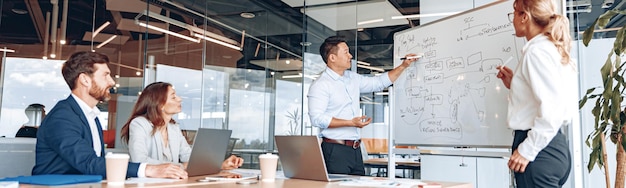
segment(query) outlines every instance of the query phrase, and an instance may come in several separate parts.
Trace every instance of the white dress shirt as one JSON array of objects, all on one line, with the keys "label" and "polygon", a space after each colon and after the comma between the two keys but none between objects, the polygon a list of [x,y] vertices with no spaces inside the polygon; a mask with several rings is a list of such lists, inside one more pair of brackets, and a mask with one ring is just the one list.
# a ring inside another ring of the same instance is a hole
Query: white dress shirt
[{"label": "white dress shirt", "polygon": [[309,114],[312,125],[321,128],[320,136],[332,139],[353,140],[361,139],[357,127],[350,127],[328,128],[333,117],[339,119],[350,120],[357,116],[361,116],[360,111],[360,93],[380,91],[392,84],[387,73],[374,77],[367,77],[351,71],[344,71],[343,76],[341,76],[327,67],[320,77],[314,81],[309,90],[308,97]]},{"label": "white dress shirt", "polygon": [[[72,93],[71,95],[77,102],[79,106],[85,115],[87,120],[88,121],[91,133],[93,142],[93,147],[95,154],[99,157],[103,156],[102,155],[101,150],[102,152],[101,143],[102,141],[99,135],[97,125],[95,121],[95,118],[100,114],[100,110],[96,107],[95,106],[92,108],[83,101],[78,97]],[[145,168],[146,170],[147,163],[141,163],[137,173],[138,178],[139,177],[146,177],[145,172]]]},{"label": "white dress shirt", "polygon": [[547,36],[540,34],[531,39],[523,48],[523,57],[514,72],[510,85],[508,113],[508,123],[509,127],[515,130],[529,130],[527,138],[520,144],[517,150],[526,159],[533,161],[539,152],[545,148],[560,129],[562,125],[566,125],[570,123],[578,109],[577,71],[573,62],[565,65],[561,63],[562,58],[557,49]]},{"label": "white dress shirt", "polygon": [[95,118],[100,114],[100,110],[96,107],[91,108],[83,101],[80,98],[73,94],[71,94],[72,96],[77,102],[79,106],[85,115],[89,125],[91,132],[93,142],[92,142],[95,153],[99,158],[102,154],[101,153],[102,149],[101,144],[101,138],[100,138],[96,122],[95,123]]}]

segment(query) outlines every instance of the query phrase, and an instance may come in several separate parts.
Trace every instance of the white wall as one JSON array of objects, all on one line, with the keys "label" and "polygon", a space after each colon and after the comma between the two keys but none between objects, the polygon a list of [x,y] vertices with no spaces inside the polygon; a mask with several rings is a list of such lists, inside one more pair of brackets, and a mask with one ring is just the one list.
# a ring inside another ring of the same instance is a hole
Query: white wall
[{"label": "white wall", "polygon": [[[588,47],[586,47],[580,42],[574,43],[572,52],[578,52],[578,58],[580,78],[580,90],[581,96],[586,93],[586,90],[592,87],[602,87],[602,81],[600,75],[600,68],[604,63],[613,45],[614,39],[593,39]],[[587,165],[589,161],[589,154],[591,153],[591,149],[584,144],[584,142],[588,135],[593,131],[594,123],[594,117],[591,113],[591,110],[595,104],[595,100],[591,100],[580,110],[581,122],[581,135],[582,141],[581,148],[582,167],[578,170],[582,171],[583,183],[583,187],[604,187],[605,183],[604,176],[604,171],[602,170],[596,165],[591,173],[587,169]],[[615,160],[616,146],[607,139],[607,149],[609,169],[610,169],[609,173],[611,178],[611,185],[614,185],[615,176],[616,158]],[[577,54],[573,53],[573,57]]]}]

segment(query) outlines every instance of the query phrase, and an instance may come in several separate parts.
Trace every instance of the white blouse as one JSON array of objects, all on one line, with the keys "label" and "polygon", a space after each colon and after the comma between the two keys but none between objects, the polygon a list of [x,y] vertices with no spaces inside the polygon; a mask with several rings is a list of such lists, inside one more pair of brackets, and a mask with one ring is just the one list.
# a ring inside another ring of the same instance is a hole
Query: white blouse
[{"label": "white blouse", "polygon": [[516,68],[510,86],[508,113],[508,123],[509,127],[515,130],[529,130],[528,136],[519,146],[517,150],[526,159],[533,161],[539,152],[546,147],[562,126],[570,123],[578,111],[578,98],[577,73],[574,62],[565,65],[561,63],[562,57],[553,43],[549,40],[547,36],[540,34],[531,39],[523,48],[523,58]]}]

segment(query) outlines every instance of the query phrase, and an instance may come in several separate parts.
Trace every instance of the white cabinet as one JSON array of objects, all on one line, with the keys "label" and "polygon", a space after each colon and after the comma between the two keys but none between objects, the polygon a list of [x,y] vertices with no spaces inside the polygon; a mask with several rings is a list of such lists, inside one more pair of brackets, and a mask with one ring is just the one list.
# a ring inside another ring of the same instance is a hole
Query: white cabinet
[{"label": "white cabinet", "polygon": [[[509,187],[511,178],[507,165],[507,160],[500,158],[465,157],[455,156],[431,155],[421,155],[421,179],[424,180],[440,181],[457,182],[468,182],[477,188],[504,188]],[[508,149],[477,149],[463,149],[463,151],[475,151],[479,152],[483,151],[494,152],[508,152]],[[427,148],[431,150],[458,150],[460,149],[446,148]]]}]

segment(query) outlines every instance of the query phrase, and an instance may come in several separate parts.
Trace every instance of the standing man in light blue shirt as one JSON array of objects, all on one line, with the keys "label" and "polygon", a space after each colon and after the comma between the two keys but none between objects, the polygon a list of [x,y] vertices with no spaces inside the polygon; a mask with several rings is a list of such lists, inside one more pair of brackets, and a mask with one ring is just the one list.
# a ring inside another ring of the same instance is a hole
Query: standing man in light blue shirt
[{"label": "standing man in light blue shirt", "polygon": [[359,104],[360,93],[380,91],[391,85],[412,62],[416,61],[415,54],[407,54],[401,65],[388,72],[376,77],[367,77],[348,70],[351,66],[352,57],[345,39],[337,36],[333,36],[326,39],[320,47],[320,54],[328,67],[311,86],[308,94],[309,110],[312,125],[321,128],[320,136],[324,139],[321,145],[328,173],[336,174],[365,175],[360,145],[360,136],[359,129],[364,127],[371,123],[371,117],[360,115]]}]

